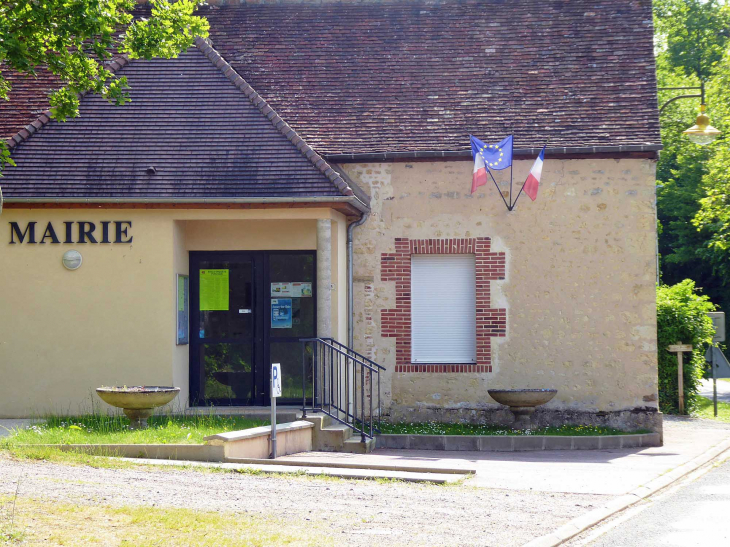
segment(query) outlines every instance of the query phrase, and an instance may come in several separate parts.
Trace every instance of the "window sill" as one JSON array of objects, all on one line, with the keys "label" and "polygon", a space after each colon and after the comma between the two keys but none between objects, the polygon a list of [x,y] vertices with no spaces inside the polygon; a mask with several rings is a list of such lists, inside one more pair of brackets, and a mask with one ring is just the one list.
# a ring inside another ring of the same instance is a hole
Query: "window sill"
[{"label": "window sill", "polygon": [[415,363],[401,365],[396,365],[395,372],[408,373],[491,373],[492,369],[491,365],[482,365],[473,363],[449,364],[445,364],[441,363],[437,364]]}]

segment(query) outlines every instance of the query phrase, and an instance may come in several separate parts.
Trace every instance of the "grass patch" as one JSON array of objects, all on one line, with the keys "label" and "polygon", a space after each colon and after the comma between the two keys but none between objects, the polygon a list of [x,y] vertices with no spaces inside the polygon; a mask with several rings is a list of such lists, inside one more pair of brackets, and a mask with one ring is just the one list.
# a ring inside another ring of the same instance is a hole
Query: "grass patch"
[{"label": "grass patch", "polygon": [[72,451],[63,451],[52,446],[15,445],[5,446],[0,445],[0,450],[5,450],[7,454],[15,458],[23,460],[33,460],[50,462],[69,465],[83,465],[96,468],[117,469],[129,469],[143,464],[137,464],[130,460],[125,459],[111,458],[103,456],[86,454]]},{"label": "grass patch", "polygon": [[147,507],[115,507],[95,505],[86,506],[24,498],[17,500],[15,524],[13,530],[4,531],[9,522],[0,516],[0,545],[61,545],[70,547],[96,545],[114,545],[122,547],[146,547],[176,545],[196,547],[225,547],[279,545],[333,545],[334,541],[310,521],[304,524],[291,519],[277,519],[260,516],[227,512],[199,511],[188,509]]},{"label": "grass patch", "polygon": [[34,425],[27,429],[16,430],[8,437],[0,439],[0,448],[9,448],[22,444],[202,444],[206,436],[222,432],[239,430],[270,424],[267,420],[245,418],[237,416],[197,415],[165,415],[153,416],[148,419],[148,429],[140,430],[130,430],[128,426],[129,422],[126,417],[94,414],[77,417],[48,416],[43,423]]},{"label": "grass patch", "polygon": [[510,428],[501,426],[458,423],[439,423],[435,422],[421,423],[393,423],[383,422],[380,428],[382,434],[450,435],[470,435],[493,436],[522,435],[578,436],[615,435],[620,435],[632,433],[649,433],[648,429],[629,432],[607,427],[583,426],[567,426],[540,428],[529,430],[514,430]]},{"label": "grass patch", "polygon": [[714,417],[714,407],[712,399],[711,399],[700,396],[697,399],[698,404],[693,416],[725,422],[730,422],[730,403],[718,401],[718,416]]}]

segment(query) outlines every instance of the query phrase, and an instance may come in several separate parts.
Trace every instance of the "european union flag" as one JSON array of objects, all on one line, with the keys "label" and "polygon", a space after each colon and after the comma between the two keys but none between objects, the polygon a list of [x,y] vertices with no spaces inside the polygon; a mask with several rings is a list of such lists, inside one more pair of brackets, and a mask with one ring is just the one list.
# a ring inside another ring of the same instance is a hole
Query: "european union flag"
[{"label": "european union flag", "polygon": [[486,144],[475,137],[471,136],[471,143],[473,158],[479,154],[483,159],[487,168],[494,170],[502,170],[512,165],[513,145],[513,138],[511,135],[497,144]]}]

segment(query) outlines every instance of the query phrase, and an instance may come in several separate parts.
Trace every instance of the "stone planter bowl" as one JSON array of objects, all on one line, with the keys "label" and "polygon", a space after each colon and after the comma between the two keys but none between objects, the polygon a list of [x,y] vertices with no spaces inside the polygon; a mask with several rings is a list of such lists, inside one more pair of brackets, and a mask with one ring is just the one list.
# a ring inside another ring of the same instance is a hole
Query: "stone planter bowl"
[{"label": "stone planter bowl", "polygon": [[181,388],[158,386],[137,386],[133,387],[105,387],[97,388],[96,392],[103,401],[112,406],[123,409],[124,414],[130,419],[130,429],[142,429],[147,427],[147,418],[152,415],[154,408],[160,407],[171,402],[178,394]]},{"label": "stone planter bowl", "polygon": [[535,407],[547,403],[557,394],[557,390],[553,389],[511,389],[507,390],[497,389],[492,389],[487,391],[491,397],[498,403],[508,406],[515,418],[514,429],[529,429],[531,426],[531,417],[535,410]]}]

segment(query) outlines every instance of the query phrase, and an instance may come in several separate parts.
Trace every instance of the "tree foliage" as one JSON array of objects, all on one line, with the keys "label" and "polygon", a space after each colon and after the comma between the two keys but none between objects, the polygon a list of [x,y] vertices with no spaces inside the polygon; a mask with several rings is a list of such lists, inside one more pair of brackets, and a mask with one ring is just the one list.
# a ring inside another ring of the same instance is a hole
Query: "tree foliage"
[{"label": "tree foliage", "polygon": [[[706,82],[708,110],[712,124],[724,133],[714,144],[702,148],[692,143],[681,133],[695,122],[700,99],[686,99],[673,102],[663,111],[660,119],[663,149],[657,168],[658,198],[657,203],[660,226],[659,248],[662,259],[661,271],[663,282],[673,285],[689,277],[724,309],[730,309],[730,262],[725,245],[730,228],[721,229],[730,219],[723,220],[723,191],[728,188],[727,181],[722,175],[727,173],[730,164],[727,160],[728,134],[730,130],[728,79],[730,75],[730,6],[719,0],[654,0],[657,53],[657,77],[659,87],[699,86],[701,82]],[[660,105],[674,96],[698,92],[677,90],[659,91]]]},{"label": "tree foliage", "polygon": [[716,107],[713,111],[718,129],[723,130],[723,135],[714,146],[707,162],[707,168],[703,178],[704,195],[699,201],[700,207],[692,222],[701,231],[710,234],[703,254],[713,267],[713,271],[728,284],[730,277],[730,75],[730,47],[724,57],[718,65],[710,88]]},{"label": "tree foliage", "polygon": [[675,353],[670,353],[666,348],[670,345],[679,343],[690,344],[694,347],[691,357],[684,365],[683,374],[686,412],[690,412],[697,407],[697,393],[699,381],[702,377],[705,366],[704,352],[712,340],[714,332],[713,323],[706,313],[714,310],[715,306],[709,301],[708,297],[697,294],[695,283],[689,279],[673,286],[661,285],[657,291],[657,317],[659,384],[659,400],[660,410],[669,413],[678,413],[678,365]]},{"label": "tree foliage", "polygon": [[712,75],[714,67],[724,54],[726,44],[730,36],[730,13],[725,7],[725,2],[718,0],[655,0],[654,9],[657,40],[669,65],[681,69],[686,76],[705,80]]},{"label": "tree foliage", "polygon": [[[192,15],[198,3],[193,0],[150,0],[151,18],[134,20],[131,13],[136,4],[135,0],[4,0],[0,5],[0,69],[34,75],[41,67],[58,76],[65,86],[51,93],[50,100],[52,117],[61,120],[78,115],[79,95],[88,92],[99,93],[115,104],[122,104],[128,100],[126,78],[114,76],[103,64],[115,52],[126,53],[132,58],[174,57],[192,44],[195,36],[207,36],[208,24],[204,18]],[[13,87],[0,71],[0,98],[9,100]]]}]

